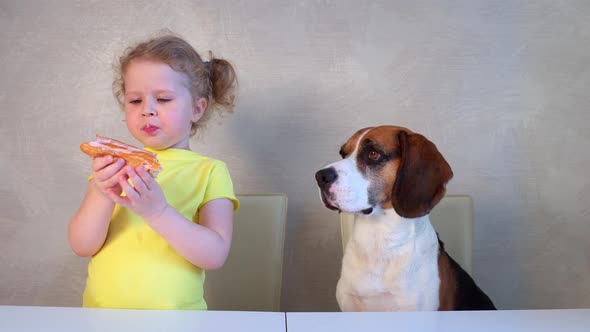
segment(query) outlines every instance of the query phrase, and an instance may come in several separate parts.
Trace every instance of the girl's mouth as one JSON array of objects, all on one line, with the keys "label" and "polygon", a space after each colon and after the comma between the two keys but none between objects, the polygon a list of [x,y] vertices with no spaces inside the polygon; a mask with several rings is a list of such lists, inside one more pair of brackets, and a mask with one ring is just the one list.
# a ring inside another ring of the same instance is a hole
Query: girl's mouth
[{"label": "girl's mouth", "polygon": [[159,127],[147,124],[147,125],[141,129],[149,135],[154,135],[159,128]]}]

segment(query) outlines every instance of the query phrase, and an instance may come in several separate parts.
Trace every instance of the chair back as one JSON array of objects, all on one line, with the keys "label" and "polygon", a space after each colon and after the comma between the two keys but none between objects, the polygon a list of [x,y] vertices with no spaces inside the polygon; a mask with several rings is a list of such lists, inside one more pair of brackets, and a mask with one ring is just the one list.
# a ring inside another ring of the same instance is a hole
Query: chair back
[{"label": "chair back", "polygon": [[209,310],[258,311],[280,311],[280,299],[282,275],[284,237],[287,214],[287,196],[283,194],[246,194],[236,196],[241,204],[234,216],[234,223],[232,244],[227,261],[220,270],[206,271],[205,290],[205,296]]}]

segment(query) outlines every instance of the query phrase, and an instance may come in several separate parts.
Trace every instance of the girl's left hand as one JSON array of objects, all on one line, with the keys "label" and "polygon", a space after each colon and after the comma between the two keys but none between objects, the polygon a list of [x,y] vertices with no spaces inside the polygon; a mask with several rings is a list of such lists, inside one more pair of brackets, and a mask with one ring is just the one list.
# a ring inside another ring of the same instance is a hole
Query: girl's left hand
[{"label": "girl's left hand", "polygon": [[[132,166],[126,166],[125,175],[120,177],[119,183],[126,196],[120,196],[110,192],[109,195],[112,200],[124,207],[128,208],[143,218],[148,222],[162,215],[168,204],[162,191],[160,186],[150,174],[141,166],[134,169]],[[127,181],[130,180],[131,184]]]}]

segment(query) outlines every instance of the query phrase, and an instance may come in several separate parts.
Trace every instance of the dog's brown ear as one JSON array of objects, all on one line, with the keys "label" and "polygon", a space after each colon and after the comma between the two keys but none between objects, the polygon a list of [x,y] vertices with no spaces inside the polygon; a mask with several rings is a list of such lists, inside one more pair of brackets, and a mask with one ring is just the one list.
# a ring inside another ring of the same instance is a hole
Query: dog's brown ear
[{"label": "dog's brown ear", "polygon": [[445,185],[453,176],[451,168],[433,143],[420,134],[400,131],[397,136],[399,141],[400,157],[400,163],[393,188],[392,199],[392,204],[396,212],[401,216],[407,218],[414,218],[426,215],[442,198],[446,191]]}]

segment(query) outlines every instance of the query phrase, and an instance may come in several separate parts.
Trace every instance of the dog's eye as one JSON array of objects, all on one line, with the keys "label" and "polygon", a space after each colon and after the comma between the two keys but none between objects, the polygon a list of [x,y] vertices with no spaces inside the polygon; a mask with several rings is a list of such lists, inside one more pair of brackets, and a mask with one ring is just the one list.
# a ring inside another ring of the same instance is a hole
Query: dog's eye
[{"label": "dog's eye", "polygon": [[381,157],[381,155],[377,152],[373,150],[371,151],[370,151],[368,155],[369,159],[376,161],[380,159]]}]

